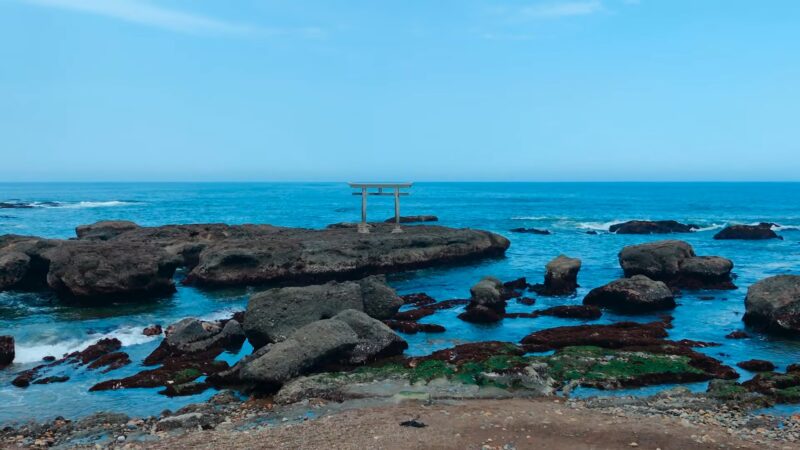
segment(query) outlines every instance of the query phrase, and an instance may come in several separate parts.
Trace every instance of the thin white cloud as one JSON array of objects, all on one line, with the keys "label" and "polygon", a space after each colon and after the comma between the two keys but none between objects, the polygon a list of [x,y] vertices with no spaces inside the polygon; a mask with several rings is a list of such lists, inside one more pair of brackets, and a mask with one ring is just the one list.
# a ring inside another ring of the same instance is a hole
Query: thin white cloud
[{"label": "thin white cloud", "polygon": [[520,15],[527,18],[542,19],[559,18],[564,17],[590,15],[603,11],[604,7],[600,0],[587,0],[585,1],[567,1],[547,3],[543,3],[522,7],[519,11]]},{"label": "thin white cloud", "polygon": [[23,2],[44,7],[49,7],[98,15],[133,23],[183,33],[200,34],[253,35],[264,34],[269,35],[298,34],[307,37],[320,37],[325,33],[321,29],[312,27],[296,29],[264,28],[220,20],[200,15],[162,7],[142,0],[22,0]]}]

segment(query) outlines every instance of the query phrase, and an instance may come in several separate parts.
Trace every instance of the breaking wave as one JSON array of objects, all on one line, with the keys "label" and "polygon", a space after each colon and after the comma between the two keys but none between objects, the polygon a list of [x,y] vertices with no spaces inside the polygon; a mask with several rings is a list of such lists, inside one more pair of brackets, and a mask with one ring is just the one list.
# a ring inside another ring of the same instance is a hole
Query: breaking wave
[{"label": "breaking wave", "polygon": [[30,363],[41,362],[45,356],[53,356],[59,358],[66,354],[82,350],[101,339],[108,338],[118,338],[124,347],[149,342],[160,338],[160,336],[146,336],[142,334],[144,327],[135,327],[127,326],[119,328],[108,333],[96,333],[87,335],[84,339],[64,339],[58,336],[50,336],[46,339],[38,342],[29,343],[25,342],[16,342],[16,350],[15,363]]}]

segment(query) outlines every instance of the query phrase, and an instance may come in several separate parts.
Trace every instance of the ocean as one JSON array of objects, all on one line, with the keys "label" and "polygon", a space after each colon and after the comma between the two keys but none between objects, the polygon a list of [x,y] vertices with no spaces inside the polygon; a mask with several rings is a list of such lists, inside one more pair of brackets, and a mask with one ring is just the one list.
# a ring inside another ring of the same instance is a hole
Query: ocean
[{"label": "ocean", "polygon": [[[437,214],[441,225],[484,229],[502,234],[512,241],[506,257],[469,264],[390,275],[389,282],[400,293],[425,292],[439,300],[468,297],[470,286],[487,274],[506,280],[527,277],[529,282],[542,282],[545,263],[561,253],[583,260],[577,296],[565,298],[538,297],[534,307],[509,302],[511,313],[581,302],[587,291],[622,276],[616,254],[627,245],[663,239],[682,239],[692,244],[698,255],[718,255],[734,260],[737,291],[685,291],[675,311],[670,338],[718,342],[722,346],[698,349],[730,365],[753,358],[771,360],[782,370],[789,364],[800,362],[800,341],[751,332],[753,339],[730,340],[723,337],[731,331],[744,328],[741,320],[747,287],[756,281],[776,274],[800,274],[800,183],[416,183],[401,203],[402,215]],[[98,381],[130,375],[142,370],[141,360],[157,346],[160,338],[141,335],[142,328],[155,323],[167,325],[185,317],[222,318],[244,308],[253,289],[204,290],[178,285],[177,294],[161,299],[104,306],[82,307],[65,304],[48,294],[24,292],[0,292],[0,334],[13,334],[18,345],[15,365],[0,371],[0,424],[62,416],[74,418],[105,410],[120,411],[133,416],[153,415],[208,398],[215,392],[171,399],[157,394],[154,388],[89,393],[87,389]],[[102,220],[123,219],[146,225],[189,223],[265,223],[282,226],[322,228],[331,223],[360,220],[360,201],[344,183],[0,183],[0,202],[26,203],[33,207],[0,209],[0,234],[18,234],[60,238],[74,237],[75,226]],[[409,355],[419,355],[465,342],[489,340],[517,341],[534,331],[555,326],[582,324],[580,320],[543,317],[532,319],[507,319],[496,325],[475,325],[458,320],[459,308],[440,311],[421,320],[446,326],[447,333],[403,336],[410,342]],[[83,348],[102,337],[119,337],[134,363],[105,375],[66,368],[71,380],[64,383],[16,388],[9,383],[16,372],[35,366],[45,355],[57,356]],[[608,225],[632,219],[672,219],[701,226],[700,231],[685,234],[640,236],[608,234]],[[774,222],[783,240],[755,241],[714,241],[713,234],[728,223]],[[383,220],[394,215],[392,198],[369,198],[369,220]],[[623,320],[652,321],[657,315],[627,316],[606,312],[596,323],[610,323]],[[508,231],[521,226],[550,230],[550,235],[516,234]],[[239,353],[221,356],[231,363],[251,350],[247,343]],[[651,393],[665,387],[654,387],[630,392]],[[688,387],[704,391],[706,383],[694,383]],[[800,407],[783,407],[780,412],[798,412]],[[745,381],[753,374],[737,368]],[[578,395],[598,394],[583,388]]]}]

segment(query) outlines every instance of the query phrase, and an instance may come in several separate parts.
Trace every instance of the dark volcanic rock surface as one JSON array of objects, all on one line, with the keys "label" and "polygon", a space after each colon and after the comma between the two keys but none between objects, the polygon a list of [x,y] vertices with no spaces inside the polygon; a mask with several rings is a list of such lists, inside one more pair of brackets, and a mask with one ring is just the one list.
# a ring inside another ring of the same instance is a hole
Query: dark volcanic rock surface
[{"label": "dark volcanic rock surface", "polygon": [[13,336],[0,336],[0,369],[1,369],[12,363],[15,356],[15,342]]},{"label": "dark volcanic rock surface", "polygon": [[485,277],[470,289],[471,296],[470,301],[465,311],[457,316],[462,320],[475,323],[490,323],[502,320],[506,306],[506,299],[504,298],[505,288],[502,282],[493,277]]},{"label": "dark volcanic rock surface", "polygon": [[[400,216],[400,223],[409,223],[432,222],[436,222],[439,220],[437,216],[433,215],[415,215],[413,216]],[[395,219],[396,218],[392,217],[385,220],[385,223],[395,223]]]},{"label": "dark volcanic rock surface", "polygon": [[618,234],[656,234],[679,233],[686,233],[701,228],[693,224],[683,224],[673,220],[649,221],[634,220],[627,222],[611,225],[608,231]]},{"label": "dark volcanic rock surface", "polygon": [[510,232],[528,234],[546,235],[550,235],[552,233],[548,230],[539,229],[533,228],[526,228],[521,227],[517,228],[514,228],[509,230]]}]

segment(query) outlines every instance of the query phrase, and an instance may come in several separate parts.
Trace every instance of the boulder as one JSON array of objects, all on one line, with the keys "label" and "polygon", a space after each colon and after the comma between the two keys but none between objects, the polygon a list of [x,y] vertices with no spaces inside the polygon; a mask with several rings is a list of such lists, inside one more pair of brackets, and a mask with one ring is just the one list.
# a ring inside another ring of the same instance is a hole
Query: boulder
[{"label": "boulder", "polygon": [[309,373],[324,364],[337,361],[349,354],[361,341],[352,328],[343,321],[331,319],[325,319],[308,324],[298,329],[284,340],[270,346],[268,351],[244,364],[238,373],[242,381],[255,383],[262,389],[274,388],[297,376]]},{"label": "boulder", "polygon": [[471,296],[470,301],[465,311],[458,316],[462,320],[475,323],[493,323],[501,320],[505,312],[506,304],[504,297],[505,288],[501,281],[493,277],[484,277],[470,289]]},{"label": "boulder", "polygon": [[245,338],[244,330],[238,321],[231,319],[223,323],[204,321],[193,318],[186,318],[169,326],[165,333],[166,337],[163,342],[170,347],[184,353],[194,353],[203,352],[213,348],[223,348],[241,345]]},{"label": "boulder", "polygon": [[[437,216],[433,215],[416,215],[414,216],[400,216],[400,223],[408,223],[431,222],[435,222],[439,220]],[[385,220],[385,223],[395,223],[395,217],[392,217]]]},{"label": "boulder", "polygon": [[408,348],[406,341],[394,332],[385,324],[360,311],[350,309],[338,313],[333,319],[346,323],[358,336],[359,341],[349,354],[347,362],[351,364],[363,364],[380,358],[402,354],[404,350]]},{"label": "boulder", "polygon": [[781,332],[793,334],[800,334],[800,275],[779,275],[764,279],[749,287],[745,301],[746,312],[743,319],[747,324],[775,332]]},{"label": "boulder", "polygon": [[755,240],[778,239],[784,239],[771,228],[775,224],[767,223],[761,223],[757,225],[732,225],[728,226],[716,234],[715,233],[714,239],[721,240]]},{"label": "boulder", "polygon": [[666,240],[624,247],[619,254],[619,261],[626,277],[637,275],[644,275],[653,280],[662,281],[671,287],[690,289],[734,289],[731,273],[733,262],[725,258],[705,256],[701,257],[696,256],[692,247],[687,242],[676,240]]},{"label": "boulder", "polygon": [[776,367],[772,362],[764,360],[752,359],[750,360],[744,361],[737,363],[737,366],[743,369],[753,372],[769,372],[774,371]]},{"label": "boulder", "polygon": [[103,243],[76,241],[69,241],[44,252],[43,256],[50,262],[46,278],[48,286],[61,296],[73,299],[87,300],[124,297],[128,298],[167,294],[174,292],[175,288],[172,278],[179,262],[159,247],[149,245],[122,243]]},{"label": "boulder", "polygon": [[162,329],[161,325],[157,324],[155,324],[144,328],[142,332],[143,335],[148,336],[156,336],[161,335],[163,330]]},{"label": "boulder", "polygon": [[616,224],[609,226],[609,232],[619,234],[656,234],[679,233],[687,233],[699,229],[699,226],[692,224],[684,224],[673,220],[651,221],[635,220]]},{"label": "boulder", "polygon": [[381,320],[390,319],[405,302],[394,290],[386,284],[385,276],[372,276],[363,279],[358,282],[361,288],[361,295],[363,306],[363,311],[371,317]]},{"label": "boulder", "polygon": [[581,260],[576,258],[571,258],[564,255],[560,255],[547,263],[544,284],[538,284],[531,287],[532,290],[540,295],[550,296],[569,295],[574,294],[578,286],[577,281],[577,276],[581,266]]},{"label": "boulder", "polygon": [[354,282],[330,282],[326,284],[301,287],[291,287],[271,289],[254,295],[250,298],[245,314],[244,329],[248,339],[256,349],[270,343],[282,341],[299,328],[322,319],[328,319],[347,309],[363,310],[364,306],[361,291],[361,284]]},{"label": "boulder", "polygon": [[583,301],[584,305],[593,305],[627,313],[644,313],[657,310],[670,309],[676,306],[673,293],[667,285],[660,281],[655,281],[643,275],[636,275],[630,278],[619,279],[590,291]]},{"label": "boulder", "polygon": [[15,355],[15,342],[13,336],[0,336],[0,369],[4,368],[13,362]]},{"label": "boulder", "polygon": [[139,227],[136,223],[128,221],[101,221],[93,224],[77,226],[76,231],[77,239],[90,240],[99,240],[103,241],[108,240],[128,231],[135,229]]}]

